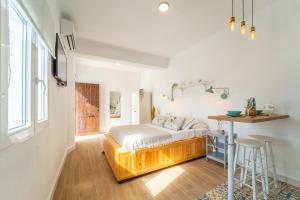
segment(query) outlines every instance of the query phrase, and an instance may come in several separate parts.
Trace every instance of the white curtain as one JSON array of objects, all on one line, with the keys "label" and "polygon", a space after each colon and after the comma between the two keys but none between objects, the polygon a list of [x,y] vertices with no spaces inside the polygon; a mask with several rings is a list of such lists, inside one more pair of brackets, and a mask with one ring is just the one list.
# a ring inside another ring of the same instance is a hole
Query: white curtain
[{"label": "white curtain", "polygon": [[0,21],[0,40],[1,44],[0,57],[1,68],[0,69],[0,150],[8,146],[10,143],[9,137],[7,135],[7,85],[8,79],[7,81],[8,70],[7,72],[9,61],[9,37],[8,16],[8,1],[6,0],[1,0]]}]

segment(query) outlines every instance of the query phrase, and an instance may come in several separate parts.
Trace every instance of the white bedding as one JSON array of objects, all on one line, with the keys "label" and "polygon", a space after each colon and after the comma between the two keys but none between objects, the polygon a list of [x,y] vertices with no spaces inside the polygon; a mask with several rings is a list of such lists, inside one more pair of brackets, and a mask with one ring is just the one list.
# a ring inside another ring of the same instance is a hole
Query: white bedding
[{"label": "white bedding", "polygon": [[122,150],[127,150],[132,151],[143,148],[149,147],[153,147],[165,144],[172,143],[172,142],[197,137],[199,137],[203,135],[207,129],[195,129],[183,130],[175,131],[160,127],[150,124],[145,124],[141,125],[128,125],[112,127],[110,132],[115,140],[122,146]]}]

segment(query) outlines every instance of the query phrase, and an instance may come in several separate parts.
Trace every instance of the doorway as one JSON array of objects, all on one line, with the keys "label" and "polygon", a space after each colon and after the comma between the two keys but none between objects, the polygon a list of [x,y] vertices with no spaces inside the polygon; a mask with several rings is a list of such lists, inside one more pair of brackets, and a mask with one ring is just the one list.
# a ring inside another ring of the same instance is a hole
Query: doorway
[{"label": "doorway", "polygon": [[76,127],[75,136],[81,136],[94,135],[99,133],[100,129],[99,105],[99,97],[100,89],[99,84],[81,83],[76,83],[75,88],[76,97],[75,99]]}]

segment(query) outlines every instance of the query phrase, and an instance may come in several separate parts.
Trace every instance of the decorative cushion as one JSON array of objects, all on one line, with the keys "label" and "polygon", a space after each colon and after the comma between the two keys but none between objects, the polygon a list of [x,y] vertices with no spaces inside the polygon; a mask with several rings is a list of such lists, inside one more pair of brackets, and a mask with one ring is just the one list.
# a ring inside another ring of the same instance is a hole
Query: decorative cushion
[{"label": "decorative cushion", "polygon": [[167,117],[162,116],[158,116],[156,117],[152,120],[152,124],[162,127],[163,127],[165,122],[166,122],[167,118]]},{"label": "decorative cushion", "polygon": [[195,120],[194,119],[193,124],[190,129],[208,129],[208,125],[204,122],[200,120]]},{"label": "decorative cushion", "polygon": [[167,119],[164,125],[164,128],[166,128],[177,131],[181,129],[184,121],[184,118],[180,117],[171,117]]},{"label": "decorative cushion", "polygon": [[187,130],[191,128],[193,125],[194,119],[192,118],[185,118],[184,122],[181,129],[183,130]]}]

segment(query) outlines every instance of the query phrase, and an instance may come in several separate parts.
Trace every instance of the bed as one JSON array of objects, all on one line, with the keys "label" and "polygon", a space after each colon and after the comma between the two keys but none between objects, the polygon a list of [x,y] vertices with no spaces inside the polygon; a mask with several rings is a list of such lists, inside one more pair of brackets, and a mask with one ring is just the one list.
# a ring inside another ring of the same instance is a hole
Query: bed
[{"label": "bed", "polygon": [[118,182],[157,170],[170,166],[178,164],[186,161],[205,156],[206,155],[205,148],[205,133],[207,129],[203,128],[183,130],[171,130],[151,124],[146,124],[142,125],[132,125],[113,127],[108,134],[104,134],[103,146],[105,155],[112,170]]}]

